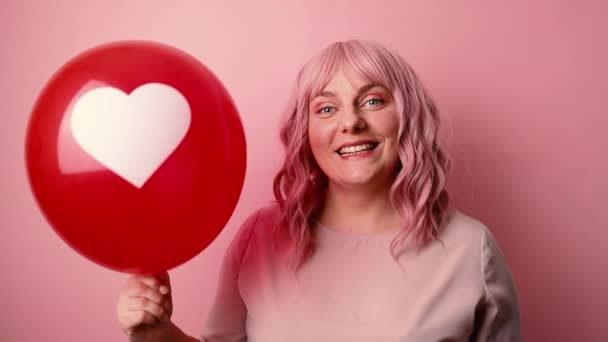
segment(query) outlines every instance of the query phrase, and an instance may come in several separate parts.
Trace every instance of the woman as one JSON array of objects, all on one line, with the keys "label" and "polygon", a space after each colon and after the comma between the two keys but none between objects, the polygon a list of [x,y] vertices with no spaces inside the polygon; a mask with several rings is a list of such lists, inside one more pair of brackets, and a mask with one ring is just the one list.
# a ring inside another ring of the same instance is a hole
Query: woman
[{"label": "woman", "polygon": [[[519,312],[514,284],[496,241],[482,223],[449,207],[449,197],[445,189],[449,163],[437,140],[439,120],[437,109],[413,71],[399,55],[375,43],[359,41],[333,43],[308,62],[299,73],[289,117],[280,134],[286,149],[285,161],[274,181],[276,204],[262,208],[248,218],[230,246],[223,263],[218,292],[201,339],[206,342],[231,341],[520,341]],[[119,323],[132,341],[200,341],[186,335],[171,322],[171,302],[168,274],[157,277],[132,277],[121,293],[118,303]]]}]

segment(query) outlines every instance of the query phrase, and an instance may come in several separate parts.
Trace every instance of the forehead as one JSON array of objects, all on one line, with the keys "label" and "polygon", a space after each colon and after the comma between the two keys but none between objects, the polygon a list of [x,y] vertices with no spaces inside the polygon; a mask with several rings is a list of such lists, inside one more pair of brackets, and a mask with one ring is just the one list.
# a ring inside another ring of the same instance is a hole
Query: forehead
[{"label": "forehead", "polygon": [[357,90],[367,84],[371,83],[370,80],[367,80],[355,73],[354,72],[342,69],[339,69],[334,73],[325,86],[322,91],[329,90],[339,90],[343,89],[346,90],[350,89],[353,90]]},{"label": "forehead", "polygon": [[340,67],[326,77],[324,82],[319,82],[312,87],[313,88],[310,99],[312,100],[320,96],[330,97],[340,93],[356,93],[369,90],[369,89],[377,87],[386,87],[379,82],[363,76],[355,71],[351,68],[344,67]]}]

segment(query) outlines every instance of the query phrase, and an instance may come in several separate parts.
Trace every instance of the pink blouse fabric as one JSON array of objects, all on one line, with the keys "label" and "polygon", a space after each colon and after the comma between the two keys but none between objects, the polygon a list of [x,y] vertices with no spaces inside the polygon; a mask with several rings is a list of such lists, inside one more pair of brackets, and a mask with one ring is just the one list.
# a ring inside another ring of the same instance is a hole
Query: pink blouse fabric
[{"label": "pink blouse fabric", "polygon": [[252,342],[371,341],[417,342],[452,341],[520,341],[520,320],[517,296],[513,280],[500,249],[490,231],[480,222],[454,209],[440,233],[440,239],[421,250],[403,253],[398,264],[391,256],[389,247],[394,234],[361,234],[338,232],[317,222],[315,227],[318,243],[317,251],[297,273],[290,272],[285,258],[279,255],[272,242],[272,229],[279,215],[276,205],[260,209],[248,218],[228,249],[222,265],[219,287],[201,338],[202,342],[219,342],[248,341]]}]

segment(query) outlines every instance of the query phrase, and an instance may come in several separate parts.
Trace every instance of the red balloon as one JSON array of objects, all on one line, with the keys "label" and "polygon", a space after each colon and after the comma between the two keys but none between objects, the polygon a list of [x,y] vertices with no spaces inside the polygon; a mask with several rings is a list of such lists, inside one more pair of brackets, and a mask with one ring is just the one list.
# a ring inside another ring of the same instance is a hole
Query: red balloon
[{"label": "red balloon", "polygon": [[26,142],[26,162],[31,188],[42,211],[51,225],[64,241],[86,258],[111,269],[128,273],[149,274],[162,272],[183,263],[199,253],[215,239],[231,216],[240,195],[244,179],[246,159],[245,137],[239,115],[228,92],[214,74],[195,58],[173,47],[152,42],[125,41],[102,45],[86,51],[66,63],[48,82],[35,103],[28,127]]}]

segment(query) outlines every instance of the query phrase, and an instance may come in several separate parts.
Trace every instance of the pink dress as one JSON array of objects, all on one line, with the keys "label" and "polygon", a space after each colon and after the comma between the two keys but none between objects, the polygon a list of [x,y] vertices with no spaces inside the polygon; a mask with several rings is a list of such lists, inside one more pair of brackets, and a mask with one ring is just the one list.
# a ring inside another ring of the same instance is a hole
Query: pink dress
[{"label": "pink dress", "polygon": [[339,232],[317,223],[318,248],[310,260],[296,273],[290,272],[284,259],[272,245],[272,228],[277,219],[277,207],[270,206],[261,209],[249,217],[229,247],[222,266],[219,288],[201,337],[204,342],[248,341],[252,342],[371,341],[417,342],[462,341],[521,341],[518,302],[514,283],[498,245],[488,229],[480,222],[454,209],[439,235],[440,239],[418,252],[408,252],[399,257],[400,265],[391,257],[389,247],[394,234],[369,235]]}]

